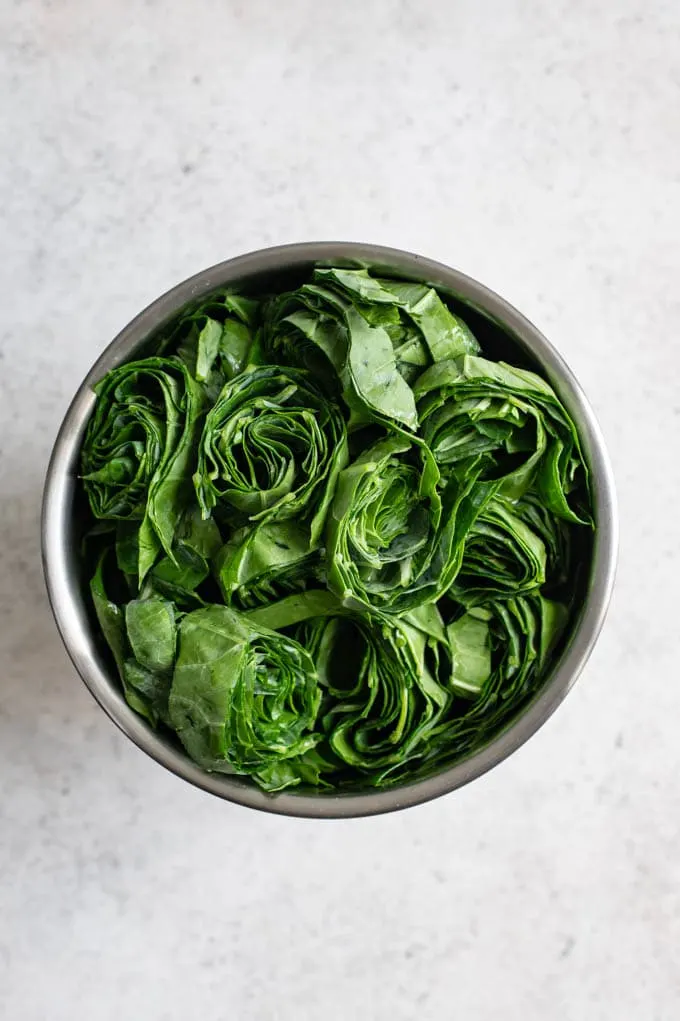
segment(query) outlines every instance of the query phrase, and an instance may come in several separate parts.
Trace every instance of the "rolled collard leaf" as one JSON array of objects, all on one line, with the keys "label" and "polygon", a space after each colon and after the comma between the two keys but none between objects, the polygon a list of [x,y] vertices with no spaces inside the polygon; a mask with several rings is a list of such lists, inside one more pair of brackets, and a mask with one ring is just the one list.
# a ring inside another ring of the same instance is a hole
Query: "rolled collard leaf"
[{"label": "rolled collard leaf", "polygon": [[426,444],[402,433],[381,441],[362,453],[340,476],[327,527],[327,572],[329,588],[351,609],[399,613],[435,600],[447,591],[459,570],[467,533],[492,492],[488,487],[478,485],[475,471],[471,469],[464,480],[454,479],[440,490],[440,473]]},{"label": "rolled collard leaf", "polygon": [[521,497],[533,484],[544,505],[561,518],[576,524],[591,523],[588,498],[587,471],[583,460],[575,427],[550,385],[535,373],[475,356],[466,356],[461,359],[441,362],[426,370],[414,386],[422,427],[422,436],[430,448],[443,474],[465,472],[466,462],[481,455],[486,458],[486,477],[500,481],[499,493],[513,500]]},{"label": "rolled collard leaf", "polygon": [[438,641],[408,618],[367,618],[341,611],[304,621],[295,633],[314,659],[324,695],[322,721],[325,740],[319,749],[325,763],[325,777],[329,783],[340,783],[352,774],[367,785],[380,786],[392,769],[412,766],[427,752],[429,735],[441,721],[452,695],[440,678],[448,672],[447,647],[443,629]]},{"label": "rolled collard leaf", "polygon": [[177,526],[192,496],[191,477],[195,462],[202,397],[198,386],[182,363],[172,358],[149,358],[113,369],[96,387],[97,402],[85,436],[81,453],[81,473],[92,513],[97,519],[133,521],[136,527],[137,571],[140,580],[144,578],[162,550],[172,558],[172,548]]},{"label": "rolled collard leaf", "polygon": [[179,631],[179,648],[170,692],[169,713],[171,723],[191,758],[206,770],[250,775],[265,789],[277,789],[314,779],[315,769],[305,758],[320,740],[313,732],[321,696],[316,670],[310,654],[295,640],[254,624],[244,616],[224,606],[212,605],[192,612],[182,619]]},{"label": "rolled collard leaf", "polygon": [[515,506],[508,501],[498,497],[490,500],[476,519],[466,537],[459,571],[448,593],[462,604],[469,606],[487,602],[491,599],[512,597],[539,588],[546,581],[546,549],[543,541],[516,512]]},{"label": "rolled collard leaf", "polygon": [[459,697],[452,705],[445,728],[433,746],[433,756],[439,760],[450,754],[457,757],[480,747],[494,736],[506,721],[512,718],[545,679],[554,649],[563,633],[568,617],[567,608],[536,593],[471,608],[456,618],[447,628],[452,660],[451,688]]},{"label": "rolled collard leaf", "polygon": [[295,635],[309,649],[315,661],[324,695],[320,718],[326,737],[317,752],[324,763],[322,774],[327,783],[341,787],[354,778],[364,786],[388,786],[406,777],[419,778],[474,753],[499,733],[540,688],[552,664],[553,653],[567,623],[567,608],[536,593],[469,609],[444,629],[436,607],[421,608],[402,618],[361,617],[345,612],[333,611],[300,624]]},{"label": "rolled collard leaf", "polygon": [[339,473],[348,460],[345,423],[339,410],[328,403],[306,372],[291,368],[267,366],[243,373],[226,385],[205,419],[194,480],[197,495],[205,518],[214,510],[233,524],[279,522],[294,519],[308,530],[310,549],[318,544]]}]

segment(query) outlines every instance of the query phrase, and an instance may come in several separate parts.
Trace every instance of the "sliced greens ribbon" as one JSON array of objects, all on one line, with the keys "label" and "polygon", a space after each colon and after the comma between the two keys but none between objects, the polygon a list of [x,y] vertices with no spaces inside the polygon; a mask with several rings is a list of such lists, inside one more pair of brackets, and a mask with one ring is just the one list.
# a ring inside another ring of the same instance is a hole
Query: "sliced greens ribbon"
[{"label": "sliced greens ribbon", "polygon": [[314,618],[299,625],[296,635],[314,659],[324,694],[323,725],[326,741],[321,750],[328,772],[358,774],[364,784],[382,786],[390,775],[405,770],[427,752],[429,734],[437,725],[450,701],[450,694],[438,676],[447,669],[439,659],[440,648],[444,657],[446,650],[407,619],[370,621],[355,615],[345,614]]},{"label": "sliced greens ribbon", "polygon": [[546,581],[546,550],[542,540],[516,512],[514,506],[500,497],[489,501],[476,519],[466,536],[460,568],[449,593],[466,606],[486,602],[490,599],[511,597],[540,587]]},{"label": "sliced greens ribbon", "polygon": [[309,374],[292,368],[264,366],[238,376],[225,386],[206,418],[199,449],[198,468],[194,479],[199,502],[206,518],[216,506],[225,518],[238,525],[295,519],[304,520],[309,531],[311,547],[316,545],[320,537],[339,471],[347,461],[346,429],[341,413],[327,402],[314,385]]},{"label": "sliced greens ribbon", "polygon": [[555,515],[573,523],[590,523],[591,517],[584,500],[587,481],[577,433],[550,385],[535,373],[468,354],[461,359],[440,362],[424,372],[415,385],[423,435],[443,473],[464,469],[466,461],[484,455],[487,461],[487,477],[501,480],[499,492],[511,499],[519,499],[534,483],[542,501]]},{"label": "sliced greens ribbon", "polygon": [[441,490],[439,472],[427,445],[400,432],[388,437],[362,453],[340,476],[327,528],[327,561],[328,585],[349,607],[398,613],[437,599],[449,588],[460,567],[465,535],[491,493],[489,489],[476,485],[476,474],[472,469],[465,480],[454,479]]},{"label": "sliced greens ribbon", "polygon": [[290,362],[310,369],[329,395],[341,394],[351,414],[351,427],[375,420],[398,423],[412,430],[416,429],[418,422],[413,392],[399,371],[391,339],[381,324],[372,325],[344,294],[314,282],[273,300],[266,311],[262,340],[264,354],[274,361]]},{"label": "sliced greens ribbon", "polygon": [[295,640],[258,626],[226,606],[211,605],[186,615],[179,627],[179,649],[169,699],[169,720],[192,759],[207,770],[253,775],[265,789],[277,789],[311,778],[313,770],[303,759],[320,740],[313,732],[321,696],[317,674],[310,654]]},{"label": "sliced greens ribbon", "polygon": [[197,434],[202,405],[201,390],[182,363],[175,359],[154,357],[126,364],[111,371],[96,387],[97,402],[84,439],[81,458],[81,473],[92,513],[98,519],[140,522],[136,531],[137,570],[142,580],[162,549],[172,558],[172,546],[178,524],[191,496],[191,475],[196,455]]}]

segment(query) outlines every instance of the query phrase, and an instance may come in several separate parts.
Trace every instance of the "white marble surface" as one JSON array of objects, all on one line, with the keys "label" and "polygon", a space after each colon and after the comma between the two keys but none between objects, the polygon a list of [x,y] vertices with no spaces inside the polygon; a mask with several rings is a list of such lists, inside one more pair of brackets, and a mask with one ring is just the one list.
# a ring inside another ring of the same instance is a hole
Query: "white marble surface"
[{"label": "white marble surface", "polygon": [[[677,650],[680,381],[680,7],[676,1],[422,0],[402,3],[379,0],[194,0],[190,3],[129,0],[4,0],[0,18],[0,1015],[11,1021],[225,1020],[246,1021],[444,1021],[457,1016],[483,1021],[673,1021],[680,1016],[680,692]],[[622,515],[622,549],[617,593],[606,630],[579,685],[550,723],[509,762],[463,792],[393,817],[325,824],[266,817],[216,801],[173,778],[126,741],[96,707],[65,658],[46,606],[38,554],[38,506],[48,450],[71,394],[103,344],[150,299],[200,267],[263,244],[314,238],[365,239],[413,249],[459,266],[504,294],[542,327],[574,367],[601,417],[617,473]]]}]

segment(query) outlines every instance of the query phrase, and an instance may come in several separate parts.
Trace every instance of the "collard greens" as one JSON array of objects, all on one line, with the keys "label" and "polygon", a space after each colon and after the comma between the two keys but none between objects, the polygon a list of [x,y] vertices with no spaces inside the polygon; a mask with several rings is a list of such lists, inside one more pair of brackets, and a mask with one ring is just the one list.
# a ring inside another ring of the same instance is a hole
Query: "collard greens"
[{"label": "collard greens", "polygon": [[479,749],[521,712],[545,679],[577,601],[593,523],[587,473],[575,427],[550,385],[532,370],[486,358],[470,327],[436,290],[423,284],[382,278],[366,270],[319,268],[294,291],[260,295],[218,294],[184,312],[156,340],[153,355],[115,368],[96,387],[97,402],[82,445],[81,476],[92,519],[83,543],[93,608],[128,702],[150,725],[172,731],[191,758],[206,770],[245,775],[270,792],[301,784],[325,789],[387,786],[425,775]]}]

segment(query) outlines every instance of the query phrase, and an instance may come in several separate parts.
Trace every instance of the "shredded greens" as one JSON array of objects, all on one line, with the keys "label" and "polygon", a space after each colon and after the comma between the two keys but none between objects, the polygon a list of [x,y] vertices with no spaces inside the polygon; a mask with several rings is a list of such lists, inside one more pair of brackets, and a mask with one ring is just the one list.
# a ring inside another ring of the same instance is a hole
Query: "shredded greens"
[{"label": "shredded greens", "polygon": [[593,522],[587,472],[575,426],[548,382],[529,369],[486,358],[469,325],[434,288],[354,269],[318,268],[297,288],[285,293],[246,295],[221,292],[184,311],[155,340],[152,355],[113,369],[96,387],[97,399],[81,450],[81,479],[91,516],[83,544],[93,609],[129,705],[155,727],[175,735],[191,758],[206,770],[244,775],[271,793],[299,785],[325,790],[382,787],[423,777],[477,751],[513,720],[542,686],[575,611]]}]

